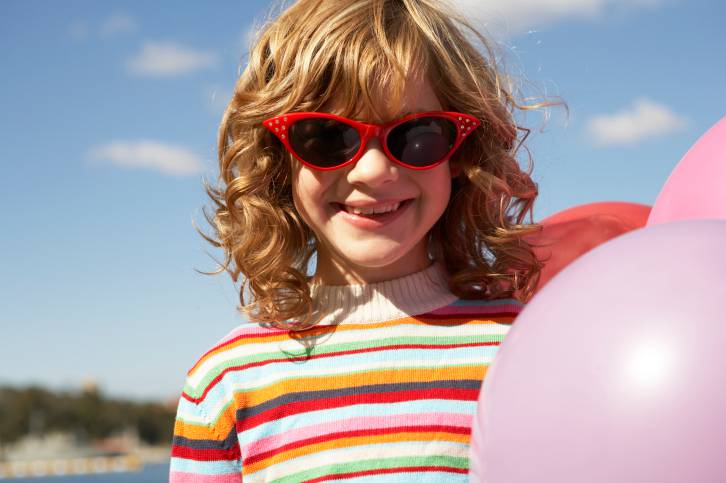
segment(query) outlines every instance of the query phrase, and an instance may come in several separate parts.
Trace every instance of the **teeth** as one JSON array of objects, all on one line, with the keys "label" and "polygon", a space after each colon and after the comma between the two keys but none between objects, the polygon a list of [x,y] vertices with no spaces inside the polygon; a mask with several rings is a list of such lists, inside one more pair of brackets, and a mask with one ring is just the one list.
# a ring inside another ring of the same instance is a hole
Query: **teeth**
[{"label": "teeth", "polygon": [[344,205],[346,211],[350,213],[361,215],[379,214],[394,211],[399,208],[401,203],[398,202],[393,204],[377,207],[370,208],[360,207],[351,207]]}]

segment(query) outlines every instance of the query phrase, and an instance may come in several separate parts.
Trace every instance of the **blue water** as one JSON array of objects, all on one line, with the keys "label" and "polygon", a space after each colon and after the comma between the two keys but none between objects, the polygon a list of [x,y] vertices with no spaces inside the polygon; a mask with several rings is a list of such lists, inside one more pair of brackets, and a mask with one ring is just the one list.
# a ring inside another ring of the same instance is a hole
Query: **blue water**
[{"label": "blue water", "polygon": [[136,472],[83,475],[61,476],[34,477],[30,478],[5,479],[5,481],[16,483],[168,483],[169,466],[168,462],[163,464],[153,464],[145,465],[141,471]]}]

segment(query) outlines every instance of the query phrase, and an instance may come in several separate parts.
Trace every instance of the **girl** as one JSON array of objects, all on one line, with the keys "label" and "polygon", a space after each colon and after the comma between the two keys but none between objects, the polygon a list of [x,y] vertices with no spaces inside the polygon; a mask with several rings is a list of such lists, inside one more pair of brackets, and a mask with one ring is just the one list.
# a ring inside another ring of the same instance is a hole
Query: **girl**
[{"label": "girl", "polygon": [[[487,41],[448,5],[436,0],[298,0],[261,31],[222,120],[219,136],[220,187],[206,189],[216,206],[214,218],[207,216],[217,235],[206,239],[225,251],[223,269],[243,278],[239,306],[251,321],[233,330],[200,358],[188,372],[174,428],[170,481],[175,482],[466,481],[471,424],[482,380],[505,334],[535,286],[541,265],[523,237],[538,230],[530,214],[538,188],[515,160],[519,129],[511,114],[519,107],[496,70]],[[458,23],[476,34],[488,55],[484,57],[459,30]],[[308,264],[316,253],[315,273],[308,277]]]}]

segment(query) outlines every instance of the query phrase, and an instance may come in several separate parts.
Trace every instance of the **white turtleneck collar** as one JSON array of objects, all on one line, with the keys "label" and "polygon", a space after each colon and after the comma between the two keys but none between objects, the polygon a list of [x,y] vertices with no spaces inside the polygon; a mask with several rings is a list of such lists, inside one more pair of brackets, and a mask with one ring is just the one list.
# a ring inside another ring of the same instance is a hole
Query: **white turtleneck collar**
[{"label": "white turtleneck collar", "polygon": [[425,313],[450,304],[459,298],[450,292],[448,286],[448,275],[442,263],[434,262],[426,269],[395,279],[364,285],[311,285],[311,295],[315,305],[315,317],[318,321],[316,325],[331,325],[343,323],[360,323],[386,321]]}]

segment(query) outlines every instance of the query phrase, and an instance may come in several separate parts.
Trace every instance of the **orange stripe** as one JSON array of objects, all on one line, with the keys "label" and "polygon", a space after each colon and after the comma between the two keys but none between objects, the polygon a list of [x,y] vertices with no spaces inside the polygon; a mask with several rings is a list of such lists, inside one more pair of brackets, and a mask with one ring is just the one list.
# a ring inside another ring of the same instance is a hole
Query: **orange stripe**
[{"label": "orange stripe", "polygon": [[224,440],[231,430],[235,425],[236,415],[234,407],[230,403],[214,424],[207,425],[200,423],[198,424],[184,421],[180,419],[176,419],[173,432],[175,436],[182,436],[190,439],[203,440],[201,439]]},{"label": "orange stripe", "polygon": [[[307,331],[299,333],[300,335],[311,336],[324,334],[332,330],[341,333],[347,331],[355,330],[376,329],[417,323],[421,325],[430,325],[423,322],[427,320],[424,316],[417,316],[417,318],[410,317],[377,323],[365,324],[347,324],[340,326],[333,327],[329,326],[313,327]],[[256,337],[244,338],[234,341],[225,343],[218,347],[208,352],[197,361],[192,368],[188,371],[188,375],[192,375],[199,366],[204,362],[215,355],[240,346],[249,344],[279,342],[290,338],[287,332],[282,334]],[[460,317],[452,316],[448,319],[454,323],[458,320],[466,323],[466,325],[485,325],[502,323],[510,324],[515,320],[515,316],[475,319],[471,319],[469,315]],[[432,318],[431,321],[438,321]]]},{"label": "orange stripe", "polygon": [[456,434],[445,432],[403,432],[399,433],[387,433],[370,436],[347,437],[304,446],[277,453],[268,458],[249,465],[243,465],[243,473],[247,474],[264,469],[284,461],[303,456],[332,449],[365,445],[397,442],[434,441],[446,441],[450,442],[468,444],[470,440],[470,435],[464,434]]},{"label": "orange stripe", "polygon": [[486,372],[487,365],[477,365],[436,369],[429,368],[409,369],[411,368],[378,370],[357,374],[326,375],[314,377],[303,377],[281,381],[263,388],[246,391],[235,392],[234,396],[237,407],[251,407],[283,395],[291,393],[346,388],[372,384],[391,383],[428,382],[438,380],[450,380],[483,379]]}]

